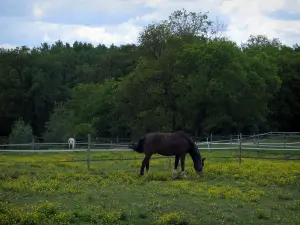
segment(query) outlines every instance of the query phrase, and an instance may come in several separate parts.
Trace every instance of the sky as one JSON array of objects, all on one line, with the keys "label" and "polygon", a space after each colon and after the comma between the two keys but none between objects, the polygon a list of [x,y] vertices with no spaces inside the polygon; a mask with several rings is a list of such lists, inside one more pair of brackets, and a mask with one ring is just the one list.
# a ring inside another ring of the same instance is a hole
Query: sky
[{"label": "sky", "polygon": [[104,44],[108,46],[112,44],[117,45],[132,43],[137,43],[137,38],[139,33],[143,27],[155,21],[167,19],[170,14],[176,10],[186,9],[189,12],[209,12],[209,19],[214,20],[218,19],[227,25],[227,29],[224,34],[239,45],[247,40],[250,35],[265,35],[269,38],[279,38],[282,43],[291,46],[296,43],[300,44],[300,0],[274,0],[270,1],[252,0],[0,0],[0,47],[8,48],[25,45],[29,47],[40,46],[41,43],[46,42],[51,44],[58,40],[72,44],[75,41],[89,42],[95,45]]}]

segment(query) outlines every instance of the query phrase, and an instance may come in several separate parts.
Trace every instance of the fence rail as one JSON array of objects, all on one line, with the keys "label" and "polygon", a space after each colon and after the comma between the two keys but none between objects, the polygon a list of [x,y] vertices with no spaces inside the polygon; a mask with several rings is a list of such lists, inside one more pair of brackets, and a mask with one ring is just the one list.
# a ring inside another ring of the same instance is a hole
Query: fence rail
[{"label": "fence rail", "polygon": [[[213,158],[238,158],[240,165],[242,158],[257,158],[259,157],[243,156],[242,153],[248,151],[300,151],[300,132],[269,132],[262,134],[247,135],[242,136],[242,134],[238,135],[232,135],[226,140],[213,140],[212,136],[204,141],[198,141],[193,138],[199,150],[218,151],[237,150],[238,156],[236,157],[210,157]],[[19,153],[23,152],[34,153],[45,153],[80,152],[87,152],[87,159],[79,160],[66,160],[70,162],[86,161],[89,170],[92,161],[100,161],[98,160],[91,159],[91,152],[109,152],[131,151],[133,150],[128,148],[129,142],[119,142],[122,138],[119,138],[117,144],[110,141],[106,143],[99,143],[95,141],[91,141],[91,137],[89,134],[86,142],[83,141],[79,142],[76,141],[76,145],[80,148],[68,149],[68,143],[39,143],[9,144],[0,144],[0,153]],[[276,140],[276,137],[281,142],[265,142],[268,140]],[[96,140],[113,140],[109,138],[96,138]],[[296,140],[292,142],[287,138],[296,138]],[[14,149],[14,148],[22,147],[27,149]],[[284,159],[287,160],[300,160],[300,159]],[[51,149],[39,149],[49,147]],[[156,158],[167,158],[165,157],[153,157]],[[170,165],[170,156],[168,160]],[[119,161],[124,159],[115,159]],[[123,140],[129,140],[124,138]],[[60,148],[58,149],[52,149],[54,148]],[[136,158],[131,160],[137,160]]]},{"label": "fence rail", "polygon": [[[282,137],[296,137],[300,140],[300,132],[270,132],[268,133],[260,134],[243,136],[239,135],[235,138],[214,141],[210,140],[202,141],[195,141],[196,144],[200,150],[231,150],[237,149],[241,147],[244,150],[250,149],[251,150],[263,150],[271,148],[275,150],[283,149],[286,150],[300,150],[300,141],[289,142],[288,141],[282,142],[264,142],[265,140],[274,138],[277,134],[281,134]],[[34,152],[48,152],[87,151],[83,149],[68,149],[68,143],[54,143],[32,143],[12,144],[0,144],[0,152],[23,152],[27,151]],[[86,148],[86,149],[90,146],[91,151],[98,151],[98,149],[105,149],[105,151],[109,150],[118,151],[128,151],[128,146],[131,142],[113,143],[114,142],[106,143],[98,143],[94,141],[82,142],[76,142],[76,146],[80,146],[80,148]],[[41,147],[63,147],[60,149],[48,149],[42,150]],[[31,147],[31,149],[11,149],[14,147],[24,147],[26,148]],[[101,139],[106,140],[111,138],[96,138],[99,140]],[[299,134],[299,136],[288,135],[286,134]],[[267,136],[267,139],[257,137]]]}]

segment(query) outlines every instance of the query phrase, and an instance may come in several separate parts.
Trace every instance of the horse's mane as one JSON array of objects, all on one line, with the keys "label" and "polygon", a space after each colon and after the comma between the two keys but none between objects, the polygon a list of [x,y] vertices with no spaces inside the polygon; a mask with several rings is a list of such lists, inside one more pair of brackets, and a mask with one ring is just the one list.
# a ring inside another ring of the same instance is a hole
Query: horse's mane
[{"label": "horse's mane", "polygon": [[181,130],[179,131],[173,132],[185,138],[187,139],[185,140],[188,140],[190,146],[189,151],[190,154],[196,156],[194,155],[199,155],[201,158],[199,150],[197,146],[193,140],[189,136],[187,133]]}]

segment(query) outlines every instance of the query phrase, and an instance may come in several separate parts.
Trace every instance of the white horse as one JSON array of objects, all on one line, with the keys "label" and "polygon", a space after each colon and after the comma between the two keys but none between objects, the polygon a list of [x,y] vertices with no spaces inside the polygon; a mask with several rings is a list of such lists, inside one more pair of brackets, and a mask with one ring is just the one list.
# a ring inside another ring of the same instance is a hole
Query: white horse
[{"label": "white horse", "polygon": [[70,149],[71,145],[73,150],[75,147],[75,139],[73,138],[69,138],[68,140],[69,148]]}]

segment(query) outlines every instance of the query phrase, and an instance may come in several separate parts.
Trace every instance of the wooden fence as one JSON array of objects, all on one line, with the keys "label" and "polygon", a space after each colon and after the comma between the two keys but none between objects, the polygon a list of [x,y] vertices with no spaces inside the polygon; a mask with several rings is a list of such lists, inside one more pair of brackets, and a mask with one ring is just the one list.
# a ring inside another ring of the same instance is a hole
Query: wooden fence
[{"label": "wooden fence", "polygon": [[[218,151],[227,150],[236,150],[238,153],[239,164],[241,165],[244,151],[300,151],[300,133],[296,132],[269,132],[262,134],[256,134],[244,136],[242,134],[238,135],[231,135],[229,139],[212,141],[212,136],[204,141],[195,141],[196,144],[199,150]],[[87,156],[86,160],[69,160],[68,162],[86,161],[88,170],[90,169],[91,161],[102,161],[102,159],[96,160],[91,159],[91,152],[126,151],[133,151],[128,148],[128,142],[122,142],[114,143],[113,141],[109,141],[106,143],[98,143],[94,141],[91,141],[91,135],[87,135],[87,142],[76,142],[76,146],[75,149],[68,149],[68,143],[34,143],[36,142],[21,144],[4,144],[0,145],[0,153],[22,153],[26,152],[37,153],[51,153],[74,152],[86,152]],[[117,159],[120,160],[138,160],[136,159]],[[153,159],[164,158],[166,157],[153,157]],[[171,166],[171,158],[169,157],[169,166]],[[217,157],[220,158],[234,158],[232,157]],[[291,139],[295,139],[299,141],[291,141]],[[16,149],[21,147],[25,149]],[[300,160],[300,159],[291,159],[294,160]],[[49,148],[47,149],[40,149],[42,148]],[[250,156],[245,158],[251,158]]]}]

